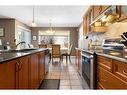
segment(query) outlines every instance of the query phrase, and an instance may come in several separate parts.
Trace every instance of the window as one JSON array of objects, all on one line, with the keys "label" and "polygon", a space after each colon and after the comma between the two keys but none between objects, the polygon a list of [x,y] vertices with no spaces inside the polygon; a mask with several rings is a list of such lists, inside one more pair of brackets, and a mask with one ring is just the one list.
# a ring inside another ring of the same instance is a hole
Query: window
[{"label": "window", "polygon": [[55,33],[51,34],[53,33],[46,33],[46,31],[39,31],[39,42],[37,43],[42,44],[60,44],[62,48],[68,48],[70,44],[70,31],[55,31]]}]

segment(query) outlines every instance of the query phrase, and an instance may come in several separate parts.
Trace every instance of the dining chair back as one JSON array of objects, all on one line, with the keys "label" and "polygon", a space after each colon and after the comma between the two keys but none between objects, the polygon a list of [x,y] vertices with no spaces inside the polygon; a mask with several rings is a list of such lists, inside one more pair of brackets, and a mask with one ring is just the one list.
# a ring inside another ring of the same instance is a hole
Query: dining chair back
[{"label": "dining chair back", "polygon": [[56,44],[53,44],[52,47],[52,64],[53,62],[53,58],[59,58],[61,61],[61,51],[60,53],[61,49],[60,51],[60,45]]},{"label": "dining chair back", "polygon": [[70,45],[68,52],[68,55],[71,55],[72,50],[72,46],[74,45]]},{"label": "dining chair back", "polygon": [[63,53],[62,55],[62,59],[63,61],[63,57],[66,56],[66,64],[68,59],[68,56],[71,63],[71,58],[70,58],[72,50],[73,45],[70,45],[70,46],[67,52]]}]

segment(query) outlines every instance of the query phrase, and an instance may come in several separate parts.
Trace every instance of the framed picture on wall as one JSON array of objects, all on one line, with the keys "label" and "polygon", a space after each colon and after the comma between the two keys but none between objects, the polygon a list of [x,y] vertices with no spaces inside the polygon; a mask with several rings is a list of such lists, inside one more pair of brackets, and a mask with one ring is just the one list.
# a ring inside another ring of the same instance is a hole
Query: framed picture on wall
[{"label": "framed picture on wall", "polygon": [[0,37],[3,37],[4,35],[4,28],[1,28],[0,26]]},{"label": "framed picture on wall", "polygon": [[33,36],[32,38],[34,42],[35,41],[37,40],[37,36]]}]

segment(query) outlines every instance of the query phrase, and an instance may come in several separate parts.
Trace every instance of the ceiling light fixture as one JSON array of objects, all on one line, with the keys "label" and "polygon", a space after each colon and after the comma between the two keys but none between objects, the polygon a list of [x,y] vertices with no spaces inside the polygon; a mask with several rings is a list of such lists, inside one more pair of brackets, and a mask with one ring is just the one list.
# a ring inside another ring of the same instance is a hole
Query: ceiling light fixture
[{"label": "ceiling light fixture", "polygon": [[32,27],[34,27],[36,26],[35,19],[35,7],[33,5],[33,16],[32,25],[31,23]]},{"label": "ceiling light fixture", "polygon": [[51,19],[49,20],[50,24],[49,22],[49,28],[46,32],[46,33],[50,33],[51,34],[55,33],[55,31],[53,31],[52,26]]}]

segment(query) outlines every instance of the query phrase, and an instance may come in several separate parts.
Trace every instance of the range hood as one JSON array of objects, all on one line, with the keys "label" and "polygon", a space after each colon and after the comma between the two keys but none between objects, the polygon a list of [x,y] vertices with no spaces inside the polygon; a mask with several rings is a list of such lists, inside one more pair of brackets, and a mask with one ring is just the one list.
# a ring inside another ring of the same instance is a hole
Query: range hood
[{"label": "range hood", "polygon": [[96,18],[90,25],[95,27],[106,26],[107,26],[115,22],[116,22],[119,17],[118,11],[116,7],[117,6],[112,6],[109,8]]}]

